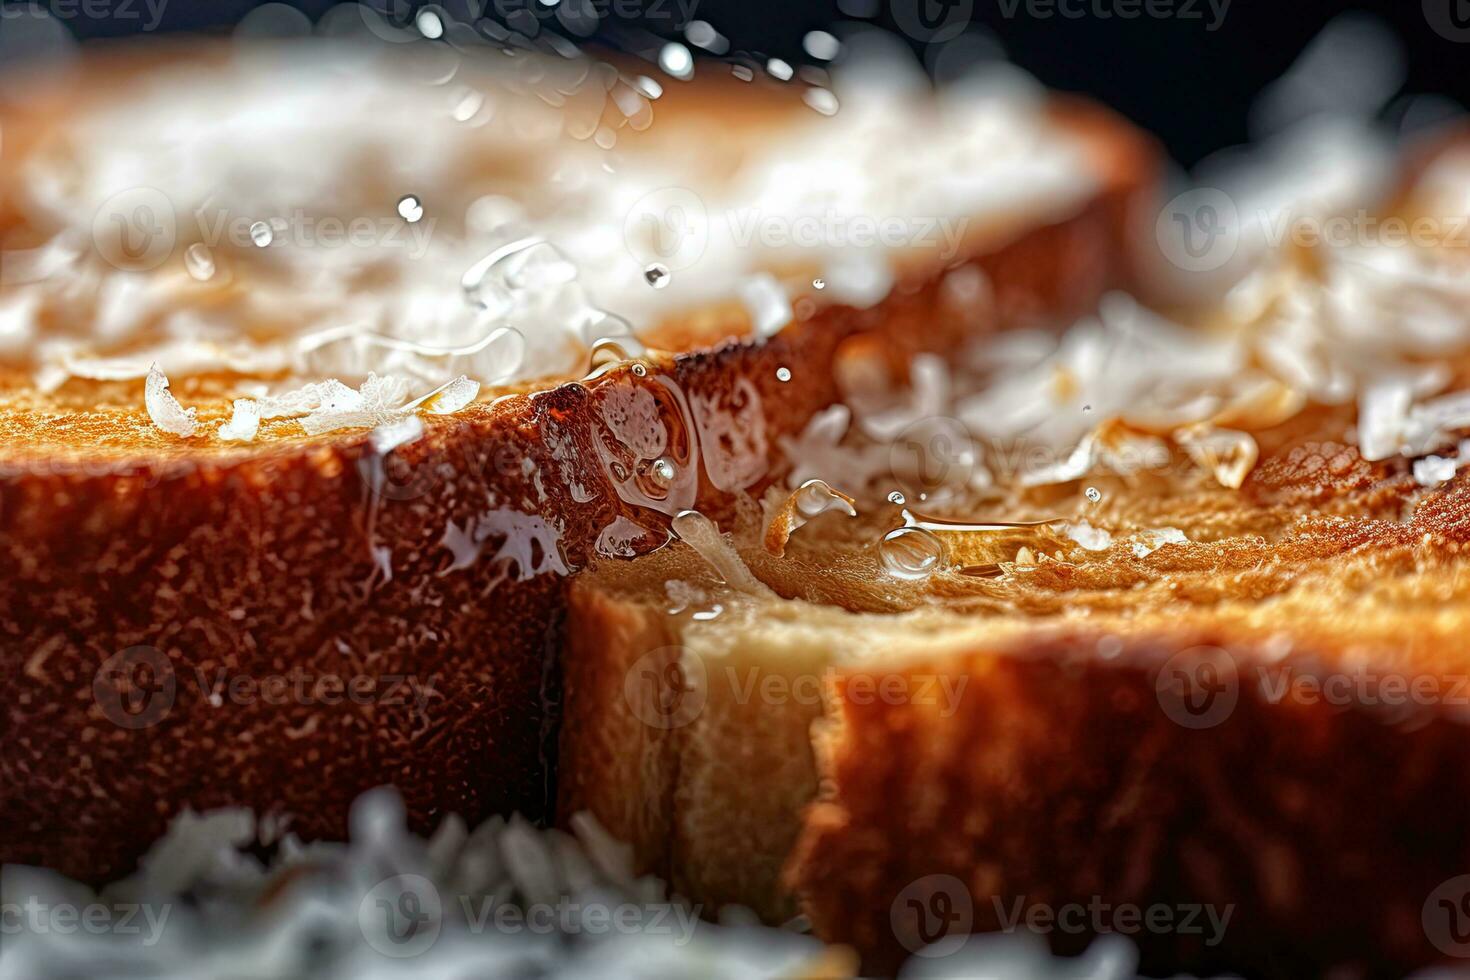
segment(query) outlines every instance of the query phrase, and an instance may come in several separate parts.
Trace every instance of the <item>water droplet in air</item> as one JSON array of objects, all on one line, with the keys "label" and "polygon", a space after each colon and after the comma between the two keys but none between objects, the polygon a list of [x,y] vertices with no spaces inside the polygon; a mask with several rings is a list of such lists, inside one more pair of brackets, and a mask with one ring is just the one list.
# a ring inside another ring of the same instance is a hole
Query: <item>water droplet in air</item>
[{"label": "water droplet in air", "polygon": [[644,277],[647,283],[656,289],[661,289],[668,285],[670,278],[670,271],[665,265],[654,263],[646,267],[644,271]]},{"label": "water droplet in air", "polygon": [[1102,496],[1099,490],[1094,487],[1088,487],[1085,491],[1085,495],[1087,499],[1094,503],[1100,502]]},{"label": "water droplet in air", "polygon": [[895,490],[890,493],[887,498],[890,503],[897,505],[903,505],[906,503],[906,499],[904,495],[901,491]]},{"label": "water droplet in air", "polygon": [[687,47],[677,42],[668,42],[661,48],[658,57],[658,63],[665,72],[677,78],[686,78],[692,75],[694,66],[692,56]]},{"label": "water droplet in air", "polygon": [[783,366],[776,369],[776,374],[777,380],[784,383],[790,381],[792,374],[789,368]]},{"label": "water droplet in air", "polygon": [[641,363],[636,363],[632,366],[632,370],[635,375],[639,377],[644,377],[647,373],[647,368]]},{"label": "water droplet in air", "polygon": [[1090,413],[1092,410],[1092,406],[1089,404],[1085,404],[1082,409],[1084,413]]},{"label": "water droplet in air", "polygon": [[196,280],[203,282],[212,278],[216,270],[215,262],[208,248],[201,243],[196,243],[189,246],[185,253],[185,266],[190,276]]},{"label": "water droplet in air", "polygon": [[940,567],[944,552],[944,545],[936,535],[922,528],[905,527],[894,530],[885,535],[879,546],[880,557],[887,572],[894,577],[907,580],[919,580],[929,577]]},{"label": "water droplet in air", "polygon": [[824,279],[820,278],[813,279],[813,287],[818,290],[824,289],[826,284]]},{"label": "water droplet in air", "polygon": [[410,223],[415,223],[423,217],[423,206],[417,197],[413,195],[407,195],[400,199],[397,205],[397,211],[402,218]]},{"label": "water droplet in air", "polygon": [[432,40],[441,38],[444,33],[444,25],[439,13],[431,8],[425,8],[418,12],[415,19],[415,25],[421,35],[427,39]]},{"label": "water droplet in air", "polygon": [[270,246],[274,239],[274,234],[269,224],[263,221],[257,221],[250,226],[249,233],[252,241],[257,247],[264,248]]}]

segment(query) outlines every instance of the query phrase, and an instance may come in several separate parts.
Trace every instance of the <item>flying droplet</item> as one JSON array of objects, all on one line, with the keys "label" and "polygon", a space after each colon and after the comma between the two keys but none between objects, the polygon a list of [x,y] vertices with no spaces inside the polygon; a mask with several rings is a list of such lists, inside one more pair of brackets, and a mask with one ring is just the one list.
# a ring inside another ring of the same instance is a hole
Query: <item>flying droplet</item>
[{"label": "flying droplet", "polygon": [[687,78],[693,74],[693,58],[687,47],[677,42],[668,42],[661,48],[658,57],[658,62],[661,68],[668,74],[677,78]]},{"label": "flying droplet", "polygon": [[263,221],[257,221],[250,226],[249,233],[252,241],[257,247],[264,248],[270,246],[274,239],[274,234],[269,224]]},{"label": "flying droplet", "polygon": [[658,263],[652,263],[644,269],[644,277],[647,283],[656,289],[661,289],[668,285],[671,273],[667,267]]},{"label": "flying droplet", "polygon": [[191,277],[201,282],[209,280],[214,276],[216,269],[215,262],[208,248],[203,243],[194,243],[188,247],[184,255],[186,269]]},{"label": "flying droplet", "polygon": [[1096,503],[1100,501],[1102,496],[1099,490],[1094,487],[1088,487],[1085,491],[1085,495],[1091,502]]},{"label": "flying droplet", "polygon": [[443,21],[439,13],[431,8],[425,8],[418,12],[415,19],[415,26],[423,37],[430,40],[435,40],[444,36],[444,26]]},{"label": "flying droplet", "polygon": [[781,382],[790,382],[792,375],[790,369],[784,366],[782,366],[777,368],[776,373],[777,380]]},{"label": "flying droplet", "polygon": [[820,278],[813,279],[813,287],[818,290],[824,289],[826,284],[824,279]]},{"label": "flying droplet", "polygon": [[902,506],[906,503],[906,499],[902,491],[894,490],[887,497],[888,501],[893,504]]},{"label": "flying droplet", "polygon": [[397,211],[402,218],[410,223],[417,223],[423,216],[424,211],[421,203],[415,195],[406,195],[398,201]]},{"label": "flying droplet", "polygon": [[1092,410],[1092,406],[1089,404],[1085,404],[1083,407],[1083,413],[1090,413]]},{"label": "flying droplet", "polygon": [[905,527],[895,529],[884,536],[879,546],[880,557],[887,572],[894,577],[907,580],[920,580],[929,577],[940,567],[944,552],[944,545],[935,534],[920,528]]}]

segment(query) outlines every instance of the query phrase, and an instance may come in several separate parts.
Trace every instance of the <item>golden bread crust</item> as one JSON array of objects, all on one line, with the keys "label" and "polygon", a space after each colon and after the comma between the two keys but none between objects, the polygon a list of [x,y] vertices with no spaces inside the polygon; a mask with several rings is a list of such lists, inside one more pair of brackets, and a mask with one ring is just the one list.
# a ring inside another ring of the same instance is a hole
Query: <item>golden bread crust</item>
[{"label": "golden bread crust", "polygon": [[[635,551],[663,544],[669,501],[641,507],[622,476],[638,463],[609,423],[628,403],[655,404],[662,436],[678,444],[695,431],[703,444],[697,493],[681,505],[724,514],[744,492],[758,492],[783,466],[777,442],[838,397],[829,366],[842,339],[869,332],[903,355],[922,346],[948,346],[977,325],[941,307],[937,268],[911,270],[890,299],[869,311],[814,304],[776,338],[649,360],[645,377],[626,366],[592,380],[476,404],[447,419],[426,419],[426,436],[381,459],[362,430],[307,439],[277,431],[247,450],[209,440],[175,441],[145,426],[138,385],[80,408],[66,398],[92,399],[98,388],[46,397],[13,390],[0,399],[0,425],[11,438],[0,462],[0,553],[13,571],[0,580],[0,673],[7,677],[0,720],[0,788],[8,801],[0,860],[46,865],[82,879],[101,880],[123,873],[180,809],[237,804],[287,814],[303,837],[342,836],[349,800],[374,785],[397,784],[420,830],[452,811],[474,821],[494,812],[542,813],[553,771],[557,647],[568,571],[587,561],[601,532],[620,517],[636,523]],[[1125,277],[1123,230],[1152,169],[1152,147],[1098,112],[1098,165],[1106,189],[1070,220],[995,244],[978,260],[995,279],[1002,317],[1076,312]],[[407,678],[434,689],[421,708],[384,702],[267,704],[251,686],[298,673],[312,680]],[[251,690],[239,695],[200,680],[238,680]],[[222,402],[185,401],[222,417]],[[779,366],[789,366],[800,383],[777,381]],[[713,336],[739,335],[738,323]]]}]

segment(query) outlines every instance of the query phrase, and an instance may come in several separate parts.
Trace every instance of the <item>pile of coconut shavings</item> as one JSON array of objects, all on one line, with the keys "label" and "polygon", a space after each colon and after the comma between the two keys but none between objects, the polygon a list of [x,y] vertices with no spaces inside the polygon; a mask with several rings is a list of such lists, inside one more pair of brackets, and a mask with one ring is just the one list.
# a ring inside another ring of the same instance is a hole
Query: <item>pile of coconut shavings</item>
[{"label": "pile of coconut shavings", "polygon": [[[356,390],[335,379],[312,383],[280,394],[234,399],[232,416],[216,432],[221,440],[249,442],[255,438],[261,421],[280,418],[295,418],[309,436],[346,428],[370,428],[378,431],[405,434],[409,431],[404,423],[421,411],[444,416],[461,410],[477,398],[481,385],[463,375],[409,402],[409,382],[395,377],[380,377],[372,372]],[[169,381],[155,364],[150,368],[145,385],[145,405],[151,420],[163,431],[186,439],[198,434],[197,410],[183,407],[169,389]]]},{"label": "pile of coconut shavings", "polygon": [[[910,385],[904,392],[856,392],[811,420],[800,436],[781,442],[792,467],[791,486],[818,475],[865,496],[884,493],[897,476],[897,463],[914,448],[946,442],[946,459],[932,461],[931,473],[947,466],[969,492],[983,491],[1005,478],[1024,486],[1066,483],[1100,472],[1124,476],[1168,463],[1171,443],[1226,487],[1240,487],[1259,455],[1251,430],[1279,424],[1308,404],[1358,403],[1358,447],[1367,461],[1407,457],[1421,486],[1438,486],[1470,461],[1470,444],[1457,442],[1456,432],[1470,427],[1470,391],[1443,392],[1449,373],[1439,359],[1470,350],[1470,267],[1454,268],[1431,250],[1381,247],[1327,248],[1320,271],[1305,271],[1296,256],[1271,256],[1228,295],[1224,311],[1235,326],[1223,335],[1180,327],[1119,293],[1104,297],[1097,315],[1082,319],[1059,336],[1023,330],[986,340],[953,366],[936,356],[920,355],[910,366]],[[986,460],[981,444],[1028,447],[1016,460]]]},{"label": "pile of coconut shavings", "polygon": [[[820,942],[796,932],[729,922],[719,925],[699,920],[695,910],[667,895],[660,881],[633,875],[630,852],[585,814],[572,819],[573,833],[538,829],[520,818],[493,818],[472,831],[451,816],[427,842],[407,832],[402,804],[390,789],[365,794],[351,811],[351,843],[303,843],[271,822],[239,809],[180,815],[132,877],[96,892],[49,871],[9,866],[0,877],[0,899],[10,907],[108,909],[110,927],[87,929],[22,928],[7,934],[0,955],[0,980],[75,980],[108,975],[167,980],[321,980],[377,980],[505,976],[588,977],[622,974],[748,978],[795,975],[823,951]],[[272,845],[275,857],[263,862],[249,849]]]}]

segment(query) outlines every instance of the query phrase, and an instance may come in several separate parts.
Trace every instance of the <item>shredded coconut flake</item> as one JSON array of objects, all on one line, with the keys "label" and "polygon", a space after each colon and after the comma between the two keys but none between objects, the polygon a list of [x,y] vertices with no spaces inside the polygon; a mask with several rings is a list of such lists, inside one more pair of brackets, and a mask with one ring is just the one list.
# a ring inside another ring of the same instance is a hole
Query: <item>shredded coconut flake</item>
[{"label": "shredded coconut flake", "polygon": [[1093,551],[1100,551],[1108,549],[1112,543],[1112,535],[1107,530],[1094,527],[1086,520],[1076,522],[1063,525],[1063,533],[1069,538],[1085,549]]},{"label": "shredded coconut flake", "polygon": [[1186,544],[1190,541],[1183,532],[1171,526],[1137,532],[1133,537],[1129,545],[1135,557],[1146,557],[1164,545],[1169,544]]},{"label": "shredded coconut flake", "polygon": [[1453,478],[1457,470],[1458,462],[1456,458],[1431,455],[1414,461],[1412,468],[1413,477],[1419,485],[1429,488],[1437,487]]},{"label": "shredded coconut flake", "polygon": [[253,441],[257,434],[261,419],[259,403],[252,399],[236,399],[233,403],[233,412],[231,418],[219,428],[218,437],[226,441]]},{"label": "shredded coconut flake", "polygon": [[416,415],[408,415],[399,419],[379,425],[371,432],[370,441],[373,449],[381,455],[385,455],[399,447],[413,442],[421,438],[424,432],[423,421]]},{"label": "shredded coconut flake", "polygon": [[753,276],[741,283],[738,290],[740,297],[747,307],[757,334],[762,337],[772,337],[791,322],[794,315],[788,294],[775,277],[766,272]]},{"label": "shredded coconut flake", "polygon": [[186,438],[193,436],[197,430],[197,411],[192,408],[185,409],[170,392],[168,379],[156,365],[150,367],[145,384],[145,406],[152,421],[160,429],[171,434]]},{"label": "shredded coconut flake", "polygon": [[480,390],[480,383],[462,375],[443,386],[425,401],[425,406],[430,413],[438,415],[448,415],[458,412],[475,400]]}]

